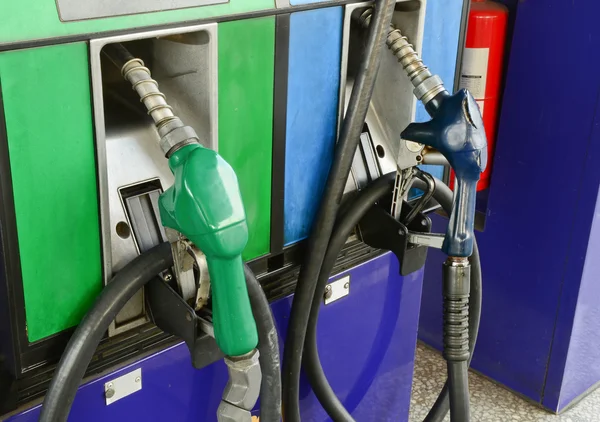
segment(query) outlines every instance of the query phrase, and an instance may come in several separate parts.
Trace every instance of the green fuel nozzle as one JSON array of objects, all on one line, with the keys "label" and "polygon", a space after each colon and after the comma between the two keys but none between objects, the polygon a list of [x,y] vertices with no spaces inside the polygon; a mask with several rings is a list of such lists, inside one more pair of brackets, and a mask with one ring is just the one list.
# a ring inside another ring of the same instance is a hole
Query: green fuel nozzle
[{"label": "green fuel nozzle", "polygon": [[123,77],[131,83],[154,122],[161,138],[160,146],[168,159],[175,180],[173,185],[159,197],[159,207],[162,224],[180,233],[192,242],[205,254],[212,287],[212,315],[215,338],[220,348],[226,355],[235,357],[249,354],[258,345],[258,334],[248,295],[243,267],[242,254],[248,240],[248,230],[245,212],[235,172],[227,162],[214,151],[201,145],[193,128],[186,126],[173,112],[142,60],[133,57],[122,44],[111,44],[104,47],[104,52],[121,70]]},{"label": "green fuel nozzle", "polygon": [[229,164],[214,151],[197,144],[191,144],[177,150],[169,156],[169,165],[175,177],[175,183],[160,196],[159,203],[160,214],[163,225],[182,233],[198,247],[206,256],[212,287],[212,304],[215,338],[220,348],[226,355],[235,356],[245,355],[254,349],[258,343],[257,331],[250,305],[245,279],[241,254],[248,240],[248,230],[245,213],[235,173]]}]

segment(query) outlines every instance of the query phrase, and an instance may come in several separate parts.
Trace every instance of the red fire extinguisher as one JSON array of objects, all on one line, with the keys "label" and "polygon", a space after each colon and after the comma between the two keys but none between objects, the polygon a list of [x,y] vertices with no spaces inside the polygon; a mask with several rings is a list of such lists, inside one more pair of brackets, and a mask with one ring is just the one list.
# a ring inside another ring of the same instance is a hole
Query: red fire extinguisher
[{"label": "red fire extinguisher", "polygon": [[[477,101],[483,116],[483,120],[488,142],[488,166],[481,176],[477,189],[479,191],[489,187],[495,146],[495,142],[499,113],[502,77],[505,49],[508,14],[508,9],[503,5],[489,0],[472,0],[466,37],[466,43],[462,63],[460,88],[465,88],[469,90]],[[450,180],[454,181],[453,174]]]}]

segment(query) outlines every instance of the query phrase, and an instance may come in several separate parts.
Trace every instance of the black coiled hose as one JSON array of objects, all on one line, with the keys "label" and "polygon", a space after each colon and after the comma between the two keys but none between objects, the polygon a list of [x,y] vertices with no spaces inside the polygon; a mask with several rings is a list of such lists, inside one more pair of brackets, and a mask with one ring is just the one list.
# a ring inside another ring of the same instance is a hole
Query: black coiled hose
[{"label": "black coiled hose", "polygon": [[[332,420],[336,422],[348,422],[354,420],[335,394],[328,381],[321,365],[318,353],[316,330],[320,308],[327,283],[336,260],[349,235],[365,213],[378,199],[387,194],[391,194],[395,174],[388,174],[377,180],[358,194],[353,200],[350,206],[344,207],[347,211],[339,217],[329,244],[318,280],[309,316],[309,321],[304,349],[303,366],[312,388],[319,401]],[[475,241],[473,254],[470,259],[471,267],[471,295],[469,305],[469,349],[472,357],[477,337],[481,313],[482,283],[481,270],[478,247]],[[435,421],[441,422],[449,411],[449,397],[448,382],[446,382],[435,403],[425,420],[427,422]],[[435,179],[435,190],[433,196],[446,212],[451,212],[453,193],[441,180]],[[413,186],[419,188],[425,188],[425,183],[417,179]]]},{"label": "black coiled hose", "polygon": [[133,295],[159,273],[170,268],[174,264],[169,243],[163,243],[152,248],[136,258],[121,270],[103,290],[96,300],[93,306],[80,323],[71,338],[59,362],[45,397],[39,421],[44,422],[66,422],[78,388],[95,351],[103,336],[118,313]]},{"label": "black coiled hose", "polygon": [[[172,267],[173,261],[170,243],[162,243],[143,253],[118,272],[100,294],[91,309],[85,316],[73,334],[58,365],[45,397],[39,422],[66,422],[75,396],[89,363],[98,345],[107,329],[118,313],[134,294],[159,273]],[[279,422],[281,415],[281,392],[278,341],[273,316],[262,288],[247,266],[245,272],[252,310],[257,323],[261,370],[263,374],[260,405],[261,417],[267,422]]]},{"label": "black coiled hose", "polygon": [[329,278],[339,254],[351,233],[360,220],[376,201],[386,194],[392,194],[395,178],[395,173],[391,173],[379,178],[363,190],[352,201],[346,212],[337,221],[324,259],[310,310],[303,356],[303,369],[315,394],[332,421],[353,421],[350,414],[336,396],[327,379],[321,365],[318,350],[316,329],[322,300],[326,287]]},{"label": "black coiled hose", "polygon": [[333,228],[339,206],[364,123],[374,87],[376,77],[396,1],[392,0],[377,0],[371,23],[363,61],[360,65],[337,143],[333,161],[317,216],[312,228],[308,241],[305,262],[301,268],[292,306],[284,350],[283,371],[283,393],[284,421],[289,422],[300,422],[299,388],[303,349],[308,321],[308,311],[313,300],[316,284]]},{"label": "black coiled hose", "polygon": [[279,340],[273,315],[267,298],[260,284],[251,269],[245,264],[244,269],[248,293],[253,313],[257,326],[259,340],[258,349],[260,354],[259,359],[262,376],[260,395],[260,420],[267,422],[280,422],[281,418],[281,374],[279,354]]}]

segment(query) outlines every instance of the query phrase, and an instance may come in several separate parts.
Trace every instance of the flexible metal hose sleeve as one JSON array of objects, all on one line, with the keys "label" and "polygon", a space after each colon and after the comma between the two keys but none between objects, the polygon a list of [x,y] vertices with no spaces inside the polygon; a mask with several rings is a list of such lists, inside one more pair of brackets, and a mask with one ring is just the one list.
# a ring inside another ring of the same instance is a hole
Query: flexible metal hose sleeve
[{"label": "flexible metal hose sleeve", "polygon": [[319,273],[332,231],[339,205],[365,120],[381,58],[383,48],[396,0],[379,0],[376,4],[376,9],[370,29],[364,58],[355,81],[345,118],[343,122],[333,161],[317,216],[311,230],[305,256],[305,262],[301,269],[294,296],[286,338],[283,365],[283,393],[284,419],[288,422],[300,422],[299,396],[300,392],[299,388],[303,348],[310,307],[312,302]]},{"label": "flexible metal hose sleeve", "polygon": [[385,194],[392,194],[395,178],[395,173],[390,173],[378,179],[362,191],[352,200],[347,212],[341,217],[336,225],[327,250],[317,285],[311,308],[304,349],[303,360],[304,371],[317,398],[331,419],[336,422],[347,421],[355,421],[337,397],[328,382],[320,362],[318,351],[316,331],[320,308],[327,283],[338,256],[347,239],[360,220],[373,204]]},{"label": "flexible metal hose sleeve", "polygon": [[[337,397],[329,384],[319,360],[316,333],[316,327],[322,299],[327,282],[338,255],[352,229],[356,223],[348,229],[350,223],[359,221],[362,215],[352,213],[352,207],[348,207],[349,211],[344,215],[336,226],[335,232],[331,240],[322,268],[311,309],[303,360],[304,368],[312,388],[321,404],[327,412],[331,419],[337,422],[354,421]],[[469,348],[472,356],[476,342],[480,319],[482,290],[481,285],[482,280],[478,249],[476,241],[473,254],[470,259],[471,267],[471,296],[469,306]],[[446,383],[425,421],[433,420],[440,422],[444,419],[449,409],[449,400],[448,383]],[[446,211],[451,210],[453,195],[452,191],[440,180],[435,179],[436,187],[434,197]],[[368,187],[355,198],[351,205],[370,202],[371,198],[365,198]],[[425,183],[417,179],[413,186],[421,189],[425,189]],[[386,192],[379,191],[379,197]]]},{"label": "flexible metal hose sleeve", "polygon": [[117,314],[134,294],[155,276],[173,265],[170,243],[163,243],[154,247],[136,258],[115,275],[111,281],[102,291],[73,334],[59,362],[45,397],[39,421],[44,422],[66,422],[75,396],[89,363],[99,343]]},{"label": "flexible metal hose sleeve", "polygon": [[254,317],[257,325],[259,340],[258,348],[260,353],[259,357],[262,376],[260,395],[260,419],[265,422],[279,422],[281,418],[281,380],[279,346],[278,336],[274,319],[269,303],[263,289],[250,268],[245,264],[244,269],[249,296]]}]

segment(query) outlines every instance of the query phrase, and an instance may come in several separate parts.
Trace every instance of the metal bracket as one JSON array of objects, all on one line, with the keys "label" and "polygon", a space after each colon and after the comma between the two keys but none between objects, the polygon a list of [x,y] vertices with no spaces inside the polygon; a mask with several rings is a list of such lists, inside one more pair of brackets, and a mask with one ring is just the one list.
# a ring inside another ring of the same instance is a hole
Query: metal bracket
[{"label": "metal bracket", "polygon": [[331,283],[326,286],[324,301],[326,305],[336,301],[350,294],[350,276],[348,275]]},{"label": "metal bracket", "polygon": [[198,271],[198,287],[196,292],[195,305],[195,309],[198,310],[202,309],[207,303],[209,298],[211,285],[210,282],[210,278],[208,266],[205,254],[200,251],[195,245],[188,241],[188,253],[192,254]]},{"label": "metal bracket", "polygon": [[[409,224],[408,228],[393,217],[386,210],[385,205],[374,205],[363,217],[359,224],[359,229],[363,242],[373,247],[392,251],[396,256],[400,265],[400,275],[405,276],[419,270],[424,266],[427,255],[427,247],[409,242],[409,233],[419,233],[426,234],[430,232],[431,220],[425,215],[419,212]],[[411,212],[412,206],[405,202],[402,208],[401,219]]]},{"label": "metal bracket", "polygon": [[176,278],[181,295],[186,302],[194,305],[194,310],[200,310],[207,304],[210,293],[210,279],[206,257],[195,245],[178,232],[167,228],[166,231],[167,237],[171,243],[172,252],[174,259],[174,266]]},{"label": "metal bracket", "polygon": [[408,232],[407,239],[409,243],[416,245],[441,249],[442,247],[445,236],[444,234],[427,234],[411,232]]},{"label": "metal bracket", "polygon": [[104,386],[106,405],[109,405],[130,395],[142,389],[142,371],[140,367],[138,369],[105,383]]},{"label": "metal bracket", "polygon": [[150,315],[154,323],[162,330],[184,340],[190,351],[193,366],[198,369],[202,368],[221,359],[223,356],[214,339],[214,331],[209,310],[202,309],[202,315],[198,315],[194,309],[165,281],[157,277],[147,285],[147,294],[149,305]]}]

